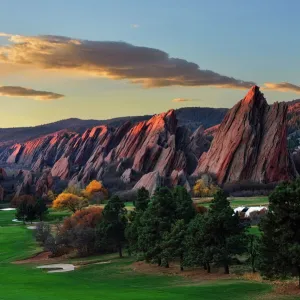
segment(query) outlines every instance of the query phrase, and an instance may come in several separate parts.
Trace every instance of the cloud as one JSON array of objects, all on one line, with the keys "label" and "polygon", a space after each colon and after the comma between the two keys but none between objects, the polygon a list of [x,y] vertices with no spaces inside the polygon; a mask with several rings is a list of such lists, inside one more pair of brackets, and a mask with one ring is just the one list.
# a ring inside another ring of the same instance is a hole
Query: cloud
[{"label": "cloud", "polygon": [[135,29],[139,28],[141,26],[138,24],[131,24],[131,27]]},{"label": "cloud", "polygon": [[10,64],[35,67],[40,69],[72,71],[73,72],[87,72],[102,77],[118,80],[125,79],[136,84],[141,84],[145,87],[151,88],[155,87],[178,86],[207,86],[223,88],[244,89],[250,88],[254,83],[219,74],[210,70],[202,70],[198,64],[179,58],[170,57],[167,53],[158,49],[136,46],[123,42],[99,41],[92,41],[76,39],[60,36],[38,36],[34,37],[17,35],[1,34],[10,40],[9,45],[4,46],[0,46],[0,62]]},{"label": "cloud", "polygon": [[193,101],[193,99],[181,98],[175,98],[171,101],[174,102],[186,102]]},{"label": "cloud", "polygon": [[0,96],[13,97],[22,97],[31,98],[37,100],[42,100],[42,101],[59,99],[60,98],[64,97],[64,95],[59,94],[51,92],[44,91],[40,91],[32,89],[16,86],[0,86]]},{"label": "cloud", "polygon": [[264,90],[272,90],[282,92],[289,92],[300,93],[300,86],[286,82],[279,83],[275,83],[267,82],[268,83],[264,83],[264,86],[261,88]]}]

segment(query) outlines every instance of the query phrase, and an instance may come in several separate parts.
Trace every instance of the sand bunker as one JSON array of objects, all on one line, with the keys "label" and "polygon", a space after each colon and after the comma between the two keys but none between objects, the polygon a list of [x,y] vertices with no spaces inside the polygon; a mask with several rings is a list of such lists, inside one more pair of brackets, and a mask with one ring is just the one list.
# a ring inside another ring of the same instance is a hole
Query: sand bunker
[{"label": "sand bunker", "polygon": [[14,208],[2,208],[4,209],[0,209],[0,211],[12,211],[17,209]]},{"label": "sand bunker", "polygon": [[75,270],[75,266],[72,264],[50,264],[52,265],[47,265],[39,266],[36,268],[43,269],[53,269],[49,271],[46,273],[55,273],[66,272],[73,271]]},{"label": "sand bunker", "polygon": [[16,219],[14,219],[11,221],[19,223],[23,223],[23,221]]},{"label": "sand bunker", "polygon": [[27,229],[34,230],[36,229],[36,226],[27,226]]}]

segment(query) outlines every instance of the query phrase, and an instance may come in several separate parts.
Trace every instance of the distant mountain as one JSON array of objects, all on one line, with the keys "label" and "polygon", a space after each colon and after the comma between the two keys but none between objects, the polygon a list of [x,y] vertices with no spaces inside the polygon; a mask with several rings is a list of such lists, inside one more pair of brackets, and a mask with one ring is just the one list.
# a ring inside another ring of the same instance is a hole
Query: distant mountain
[{"label": "distant mountain", "polygon": [[[67,119],[47,124],[31,127],[0,128],[0,146],[9,145],[16,143],[20,143],[62,130],[67,131],[71,131],[77,133],[82,134],[86,129],[101,125],[106,125],[114,127],[118,127],[127,121],[135,123],[150,119],[153,115],[145,115],[143,116],[128,116],[103,120],[85,120],[74,118]],[[178,117],[179,126],[183,125],[194,131],[202,124],[205,129],[220,123],[228,110],[223,108],[218,109],[218,108],[195,107],[193,108],[182,108],[177,110],[176,113]]]}]

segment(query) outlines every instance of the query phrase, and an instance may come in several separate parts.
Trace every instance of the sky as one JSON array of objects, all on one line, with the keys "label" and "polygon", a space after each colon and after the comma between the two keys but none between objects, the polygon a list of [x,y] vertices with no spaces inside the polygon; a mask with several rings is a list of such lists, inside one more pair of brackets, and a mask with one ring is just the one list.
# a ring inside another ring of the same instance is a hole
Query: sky
[{"label": "sky", "polygon": [[182,107],[231,107],[244,96],[251,85],[256,84],[260,86],[269,103],[300,98],[299,20],[300,0],[254,0],[250,1],[230,0],[148,0],[74,0],[70,1],[44,0],[0,0],[0,94],[1,110],[0,127],[34,126],[72,117],[87,119],[105,119],[122,116],[152,114]]}]

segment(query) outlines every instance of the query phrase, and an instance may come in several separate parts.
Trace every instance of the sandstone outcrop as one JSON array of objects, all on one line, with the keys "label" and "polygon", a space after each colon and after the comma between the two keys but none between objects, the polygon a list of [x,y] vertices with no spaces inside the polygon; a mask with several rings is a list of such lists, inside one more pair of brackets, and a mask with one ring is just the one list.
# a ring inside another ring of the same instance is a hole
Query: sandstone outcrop
[{"label": "sandstone outcrop", "polygon": [[194,173],[195,176],[204,173],[210,173],[215,175],[219,184],[230,182],[248,181],[265,183],[274,182],[291,179],[297,175],[294,166],[287,148],[287,120],[286,116],[288,107],[285,103],[275,103],[269,107],[264,97],[257,86],[253,86],[245,98],[239,102],[228,112],[216,133],[214,139],[208,152],[203,154]]}]

